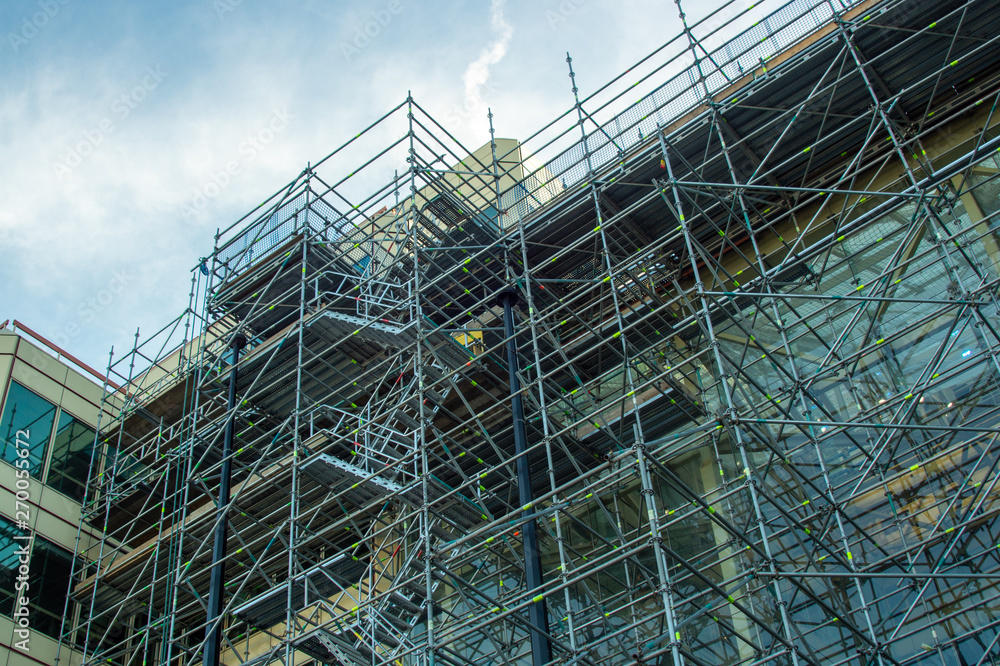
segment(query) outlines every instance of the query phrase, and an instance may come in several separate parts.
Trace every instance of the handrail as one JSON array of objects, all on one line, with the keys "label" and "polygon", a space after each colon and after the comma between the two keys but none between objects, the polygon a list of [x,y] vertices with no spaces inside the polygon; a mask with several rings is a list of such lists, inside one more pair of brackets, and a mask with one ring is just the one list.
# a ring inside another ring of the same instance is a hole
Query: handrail
[{"label": "handrail", "polygon": [[13,329],[15,332],[19,329],[41,344],[57,354],[57,360],[61,357],[70,361],[78,367],[91,375],[103,385],[104,382],[113,387],[118,391],[122,391],[123,387],[119,385],[68,352],[15,319],[13,322]]}]

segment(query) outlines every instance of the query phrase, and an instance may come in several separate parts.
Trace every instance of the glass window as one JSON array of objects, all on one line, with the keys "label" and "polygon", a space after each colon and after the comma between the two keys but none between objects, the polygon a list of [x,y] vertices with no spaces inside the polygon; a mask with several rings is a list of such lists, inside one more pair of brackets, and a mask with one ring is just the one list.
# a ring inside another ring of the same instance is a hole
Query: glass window
[{"label": "glass window", "polygon": [[28,595],[32,618],[31,628],[55,638],[59,636],[63,616],[66,610],[65,605],[70,589],[70,579],[72,563],[72,554],[36,535],[30,559],[28,580],[29,586]]},{"label": "glass window", "polygon": [[36,534],[32,541],[15,538],[24,534],[8,520],[0,516],[0,613],[10,617],[14,609],[15,588],[21,557],[19,551],[29,543],[27,588],[17,594],[28,598],[30,628],[58,639],[65,608],[66,599],[69,593],[72,556],[69,552],[47,541]]},{"label": "glass window", "polygon": [[29,458],[28,472],[36,478],[40,477],[43,469],[46,449],[52,430],[56,408],[46,400],[12,380],[0,422],[0,438],[2,438],[2,452],[0,458],[13,464],[18,460],[16,441],[18,432],[23,431],[21,441],[28,441]]},{"label": "glass window", "polygon": [[9,617],[13,613],[17,572],[20,565],[18,551],[27,541],[23,539],[15,539],[23,533],[16,528],[14,524],[0,516],[0,613]]},{"label": "glass window", "polygon": [[47,480],[48,485],[82,503],[85,497],[86,485],[95,436],[94,430],[63,411],[59,418]]}]

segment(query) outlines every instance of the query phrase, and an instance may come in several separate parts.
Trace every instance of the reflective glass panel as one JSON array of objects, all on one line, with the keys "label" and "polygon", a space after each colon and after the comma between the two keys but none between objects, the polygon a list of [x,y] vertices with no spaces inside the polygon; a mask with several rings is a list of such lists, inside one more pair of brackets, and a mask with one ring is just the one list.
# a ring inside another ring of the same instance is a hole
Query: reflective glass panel
[{"label": "reflective glass panel", "polygon": [[48,485],[76,500],[82,502],[85,495],[87,478],[95,436],[94,430],[65,412],[60,415],[54,442],[52,458],[49,469],[47,480]]},{"label": "reflective glass panel", "polygon": [[27,443],[29,465],[27,469],[33,477],[40,477],[43,469],[46,449],[52,430],[56,408],[46,400],[12,380],[0,421],[0,438],[2,438],[2,452],[0,458],[12,464],[18,460],[17,444],[18,432],[22,433],[20,440]]}]

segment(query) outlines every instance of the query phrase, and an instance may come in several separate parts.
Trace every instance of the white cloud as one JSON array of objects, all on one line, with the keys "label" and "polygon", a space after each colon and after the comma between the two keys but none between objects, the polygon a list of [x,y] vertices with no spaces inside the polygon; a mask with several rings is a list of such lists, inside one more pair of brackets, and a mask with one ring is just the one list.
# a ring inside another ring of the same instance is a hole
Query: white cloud
[{"label": "white cloud", "polygon": [[[66,348],[95,367],[104,367],[109,345],[129,349],[137,324],[145,335],[177,316],[188,304],[191,272],[198,258],[210,254],[216,227],[226,228],[299,173],[361,130],[411,90],[416,101],[472,150],[489,140],[484,101],[493,107],[498,136],[525,138],[572,104],[564,58],[572,50],[583,90],[594,89],[619,70],[617,58],[637,59],[660,44],[666,11],[652,0],[624,0],[628,13],[617,0],[590,0],[555,34],[544,19],[544,7],[557,7],[560,0],[520,3],[491,0],[489,29],[470,30],[472,3],[462,0],[422,3],[404,0],[405,11],[387,25],[361,56],[346,64],[339,48],[361,18],[385,9],[388,0],[361,0],[357,3],[293,0],[290,12],[266,4],[242,2],[220,22],[210,1],[186,0],[160,5],[131,4],[125,14],[101,11],[107,0],[74,6],[14,59],[0,60],[0,155],[0,279],[4,283],[0,321],[14,316],[50,338],[77,322],[81,329]],[[239,175],[195,219],[183,219],[180,209],[230,161],[241,157],[240,144],[267,123],[276,109],[286,109],[296,117],[257,159],[242,161]],[[51,167],[107,116],[114,120],[114,131],[62,182]],[[112,103],[141,83],[148,67],[161,64],[167,76],[126,119],[114,114]],[[94,323],[81,321],[78,307],[106,287],[119,269],[134,277]],[[321,173],[334,181],[352,172],[372,154],[367,143]],[[618,14],[636,15],[640,9],[661,19],[635,27]],[[391,140],[405,133],[405,122],[389,125],[378,141]],[[384,173],[406,169],[404,149],[398,149]],[[345,191],[353,197],[370,182],[353,177]],[[608,48],[593,48],[593,35],[601,31]],[[448,124],[449,110],[460,109],[462,123]]]},{"label": "white cloud", "polygon": [[463,79],[465,90],[465,105],[467,109],[478,108],[482,103],[481,92],[490,80],[491,67],[498,64],[507,54],[514,32],[513,27],[509,24],[504,15],[506,0],[491,0],[491,27],[496,36],[494,40],[484,49],[476,60],[469,64],[464,74]]}]

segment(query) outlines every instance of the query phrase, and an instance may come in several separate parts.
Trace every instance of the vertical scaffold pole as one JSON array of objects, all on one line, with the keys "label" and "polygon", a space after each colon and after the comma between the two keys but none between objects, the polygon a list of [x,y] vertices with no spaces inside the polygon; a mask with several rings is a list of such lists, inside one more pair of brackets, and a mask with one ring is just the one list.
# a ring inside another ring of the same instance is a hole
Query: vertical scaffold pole
[{"label": "vertical scaffold pole", "polygon": [[226,514],[230,500],[233,440],[235,427],[236,395],[239,355],[248,340],[241,334],[236,334],[230,345],[232,351],[232,362],[228,392],[228,405],[229,413],[225,427],[220,475],[219,498],[217,509],[219,514],[216,521],[209,595],[206,638],[203,660],[204,666],[219,666],[222,638],[222,627],[223,589],[227,543],[228,519]]},{"label": "vertical scaffold pole", "polygon": [[[518,375],[518,364],[513,317],[513,306],[519,302],[519,296],[515,288],[506,288],[497,296],[497,304],[503,306],[505,333],[512,407],[519,500],[523,508],[522,517],[526,520],[522,529],[527,589],[531,594],[542,587],[542,575],[531,484],[530,466],[528,462],[523,403]],[[539,595],[529,607],[529,621],[531,626],[532,665],[539,666],[547,664],[551,660],[545,599]]]}]

